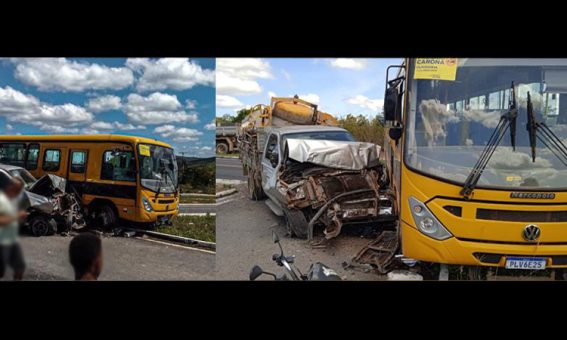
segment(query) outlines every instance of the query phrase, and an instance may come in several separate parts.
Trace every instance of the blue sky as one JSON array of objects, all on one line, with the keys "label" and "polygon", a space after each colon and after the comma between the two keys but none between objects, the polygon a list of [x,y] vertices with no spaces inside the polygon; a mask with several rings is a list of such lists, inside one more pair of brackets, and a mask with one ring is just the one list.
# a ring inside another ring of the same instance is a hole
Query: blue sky
[{"label": "blue sky", "polygon": [[14,58],[0,60],[0,134],[88,134],[107,133],[133,135],[155,138],[172,144],[179,155],[182,151],[188,156],[206,157],[214,156],[214,147],[215,75],[215,59],[168,58],[160,59],[136,58]]},{"label": "blue sky", "polygon": [[241,58],[217,58],[217,84],[216,116],[222,116],[227,113],[233,115],[240,108],[257,104],[269,104],[269,96],[292,96],[296,94],[301,98],[319,104],[319,109],[339,117],[351,113],[356,115],[361,114],[372,117],[381,111],[383,102],[385,75],[387,66],[400,63],[401,59],[357,59],[269,58],[263,59]]}]

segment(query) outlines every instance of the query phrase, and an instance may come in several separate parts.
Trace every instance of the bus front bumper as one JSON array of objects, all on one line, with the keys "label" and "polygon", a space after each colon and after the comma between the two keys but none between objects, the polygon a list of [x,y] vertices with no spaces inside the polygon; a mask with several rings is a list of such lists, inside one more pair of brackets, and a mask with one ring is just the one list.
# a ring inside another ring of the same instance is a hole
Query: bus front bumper
[{"label": "bus front bumper", "polygon": [[506,257],[538,257],[547,259],[546,268],[567,268],[567,244],[563,245],[512,244],[469,241],[461,240],[454,237],[441,241],[433,239],[421,233],[415,228],[400,220],[401,230],[402,253],[406,257],[427,262],[461,265],[469,265],[499,267],[505,267]]}]

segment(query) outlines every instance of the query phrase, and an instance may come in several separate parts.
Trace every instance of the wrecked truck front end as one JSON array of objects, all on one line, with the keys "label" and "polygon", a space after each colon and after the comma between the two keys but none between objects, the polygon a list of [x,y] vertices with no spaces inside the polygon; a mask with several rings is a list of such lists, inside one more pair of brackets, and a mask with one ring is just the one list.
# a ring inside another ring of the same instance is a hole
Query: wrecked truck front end
[{"label": "wrecked truck front end", "polygon": [[[380,147],[370,143],[318,140],[287,139],[286,144],[286,158],[276,187],[285,199],[287,210],[286,217],[292,212],[301,211],[306,222],[296,216],[291,223],[306,223],[306,237],[311,240],[315,224],[325,226],[325,237],[329,239],[339,235],[343,226],[350,224],[375,224],[391,213],[391,201],[380,189],[383,178],[382,167],[379,162]],[[292,225],[290,229],[298,228]]]}]

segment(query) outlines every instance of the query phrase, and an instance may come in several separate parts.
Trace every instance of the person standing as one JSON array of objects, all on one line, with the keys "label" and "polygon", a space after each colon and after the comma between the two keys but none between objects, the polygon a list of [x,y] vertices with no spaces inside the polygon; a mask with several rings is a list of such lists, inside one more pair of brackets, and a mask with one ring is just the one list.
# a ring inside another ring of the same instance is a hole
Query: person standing
[{"label": "person standing", "polygon": [[25,211],[19,211],[18,206],[18,199],[24,187],[24,183],[22,179],[18,177],[12,177],[5,185],[2,191],[0,189],[0,279],[4,276],[7,265],[11,267],[13,271],[13,280],[22,280],[25,269],[25,263],[19,239],[19,225],[29,214]]}]

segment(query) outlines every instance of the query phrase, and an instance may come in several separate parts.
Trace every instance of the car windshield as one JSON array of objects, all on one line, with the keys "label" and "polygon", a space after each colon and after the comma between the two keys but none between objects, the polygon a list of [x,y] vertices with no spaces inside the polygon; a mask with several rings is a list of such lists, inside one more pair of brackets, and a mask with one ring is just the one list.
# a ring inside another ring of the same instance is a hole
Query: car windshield
[{"label": "car windshield", "polygon": [[345,131],[313,131],[311,132],[305,132],[285,134],[282,139],[283,144],[284,146],[287,138],[294,139],[322,140],[341,141],[355,141],[353,136],[349,132]]},{"label": "car windshield", "polygon": [[176,191],[178,180],[178,169],[173,149],[149,144],[138,144],[138,152],[140,163],[140,171],[141,185],[146,188],[157,192],[158,190],[162,193],[172,193]]},{"label": "car windshield", "polygon": [[19,177],[23,179],[25,184],[25,189],[29,188],[32,184],[36,182],[36,180],[27,170],[23,169],[14,169],[9,171],[10,174],[15,177]]},{"label": "car windshield", "polygon": [[518,110],[515,152],[511,146],[511,137],[508,131],[497,147],[478,182],[478,187],[504,187],[529,189],[546,188],[567,188],[567,168],[553,152],[538,140],[535,163],[532,159],[527,126],[527,96],[529,91],[537,122],[544,122],[565,144],[567,140],[567,59],[486,59],[460,58],[451,62],[457,72],[439,77],[423,74],[415,60],[409,63],[410,76],[408,84],[408,108],[407,112],[405,161],[408,166],[428,175],[446,179],[463,184],[499,122],[501,116],[509,110],[511,86],[514,82]]}]

